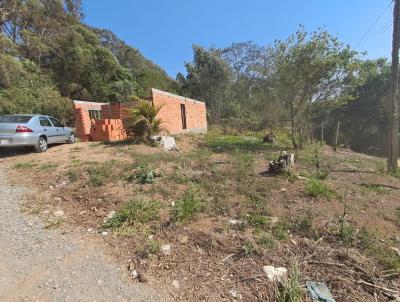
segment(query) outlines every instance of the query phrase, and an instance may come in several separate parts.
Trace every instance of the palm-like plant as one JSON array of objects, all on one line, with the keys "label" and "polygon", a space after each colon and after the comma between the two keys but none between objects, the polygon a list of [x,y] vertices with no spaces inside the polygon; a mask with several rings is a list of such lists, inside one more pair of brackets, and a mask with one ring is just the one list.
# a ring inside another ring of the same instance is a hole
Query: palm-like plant
[{"label": "palm-like plant", "polygon": [[157,114],[158,114],[162,107],[163,106],[155,106],[152,102],[144,100],[139,100],[136,106],[131,110],[132,124],[133,132],[138,136],[144,139],[148,144],[151,140],[151,137],[159,133],[163,130],[162,126],[163,122],[161,119],[157,118]]}]

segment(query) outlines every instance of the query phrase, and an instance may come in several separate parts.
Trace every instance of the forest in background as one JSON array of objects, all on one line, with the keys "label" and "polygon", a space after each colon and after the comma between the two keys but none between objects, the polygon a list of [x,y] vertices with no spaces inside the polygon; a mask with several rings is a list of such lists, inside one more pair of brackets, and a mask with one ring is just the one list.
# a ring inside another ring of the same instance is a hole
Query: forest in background
[{"label": "forest in background", "polygon": [[128,45],[109,30],[93,28],[83,23],[82,4],[80,0],[0,0],[0,114],[19,113],[42,113],[56,116],[68,123],[72,122],[71,99],[124,102],[136,97],[147,97],[152,87],[205,101],[207,105],[210,124],[237,131],[288,128],[292,135],[292,143],[295,148],[300,148],[312,138],[319,138],[322,123],[324,127],[324,137],[328,142],[332,142],[338,121],[341,125],[339,142],[350,145],[355,150],[380,154],[385,152],[387,127],[386,96],[389,91],[390,68],[387,59],[367,60],[364,55],[356,52],[322,28],[310,33],[300,26],[298,31],[285,40],[278,40],[270,45],[264,46],[249,42],[236,43],[221,49],[193,46],[193,61],[186,63],[186,73],[177,75],[176,80],[169,77],[164,70],[146,58],[136,49]]}]

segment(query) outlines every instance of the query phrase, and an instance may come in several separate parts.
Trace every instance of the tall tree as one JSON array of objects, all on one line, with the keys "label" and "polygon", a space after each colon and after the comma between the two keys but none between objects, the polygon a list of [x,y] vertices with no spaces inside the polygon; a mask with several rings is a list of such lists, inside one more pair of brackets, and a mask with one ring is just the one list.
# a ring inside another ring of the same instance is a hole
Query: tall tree
[{"label": "tall tree", "polygon": [[277,41],[271,51],[274,62],[273,79],[271,87],[277,99],[284,103],[289,113],[292,141],[294,148],[302,148],[307,135],[314,106],[319,102],[323,102],[341,97],[347,93],[352,81],[357,63],[357,54],[348,47],[344,46],[334,37],[324,30],[319,30],[309,35],[302,27],[285,41]]},{"label": "tall tree", "polygon": [[196,99],[205,101],[209,110],[210,120],[213,124],[221,124],[222,112],[227,101],[231,76],[230,70],[228,66],[221,58],[217,50],[211,49],[206,49],[199,46],[193,46],[194,56],[193,63],[186,63],[187,75],[185,81],[181,83],[183,92]]}]

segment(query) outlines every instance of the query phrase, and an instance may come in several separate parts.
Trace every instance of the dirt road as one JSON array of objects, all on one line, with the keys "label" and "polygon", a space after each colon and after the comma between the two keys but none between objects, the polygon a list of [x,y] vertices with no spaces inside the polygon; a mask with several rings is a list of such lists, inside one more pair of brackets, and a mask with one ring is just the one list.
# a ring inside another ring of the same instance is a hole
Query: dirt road
[{"label": "dirt road", "polygon": [[124,279],[123,274],[97,246],[76,233],[63,235],[56,231],[47,230],[43,228],[43,223],[39,218],[23,214],[20,210],[25,191],[24,187],[12,186],[7,183],[5,172],[0,170],[0,301],[111,301],[164,301],[151,290],[143,285],[130,283]]}]

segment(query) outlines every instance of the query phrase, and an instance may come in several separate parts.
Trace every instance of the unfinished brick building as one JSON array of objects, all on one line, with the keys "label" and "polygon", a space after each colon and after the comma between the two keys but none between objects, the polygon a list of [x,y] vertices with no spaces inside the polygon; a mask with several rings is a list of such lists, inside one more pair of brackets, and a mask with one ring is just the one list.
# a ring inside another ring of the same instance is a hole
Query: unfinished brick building
[{"label": "unfinished brick building", "polygon": [[[129,111],[136,103],[100,103],[92,102],[74,101],[76,135],[83,141],[114,141],[123,140],[128,137],[127,128],[129,117]],[[149,100],[156,106],[162,106],[157,116],[163,121],[163,128],[170,134],[176,134],[190,132],[199,133],[207,131],[206,107],[205,103],[176,95],[156,89],[152,89],[152,94]]]}]

